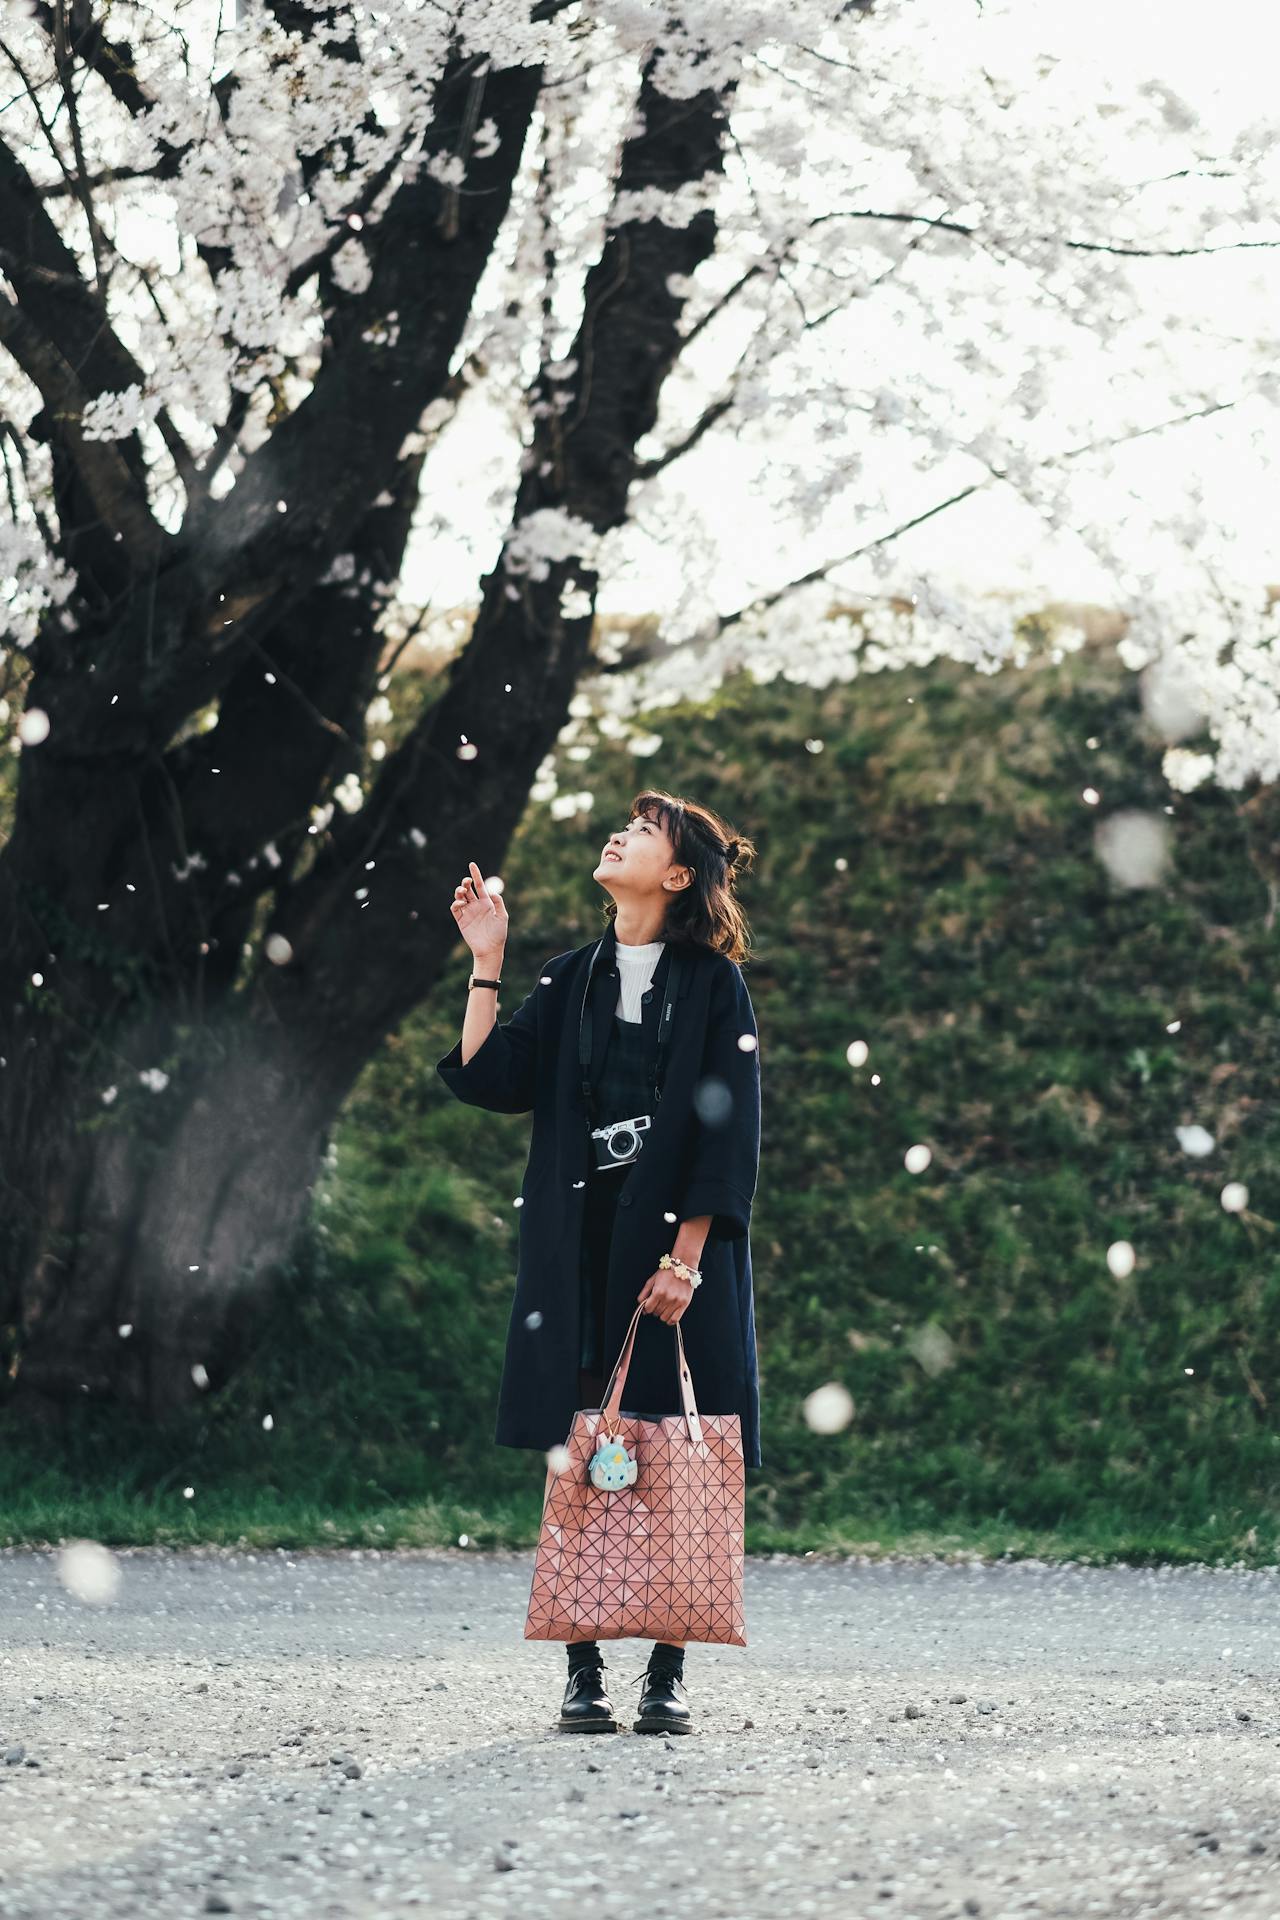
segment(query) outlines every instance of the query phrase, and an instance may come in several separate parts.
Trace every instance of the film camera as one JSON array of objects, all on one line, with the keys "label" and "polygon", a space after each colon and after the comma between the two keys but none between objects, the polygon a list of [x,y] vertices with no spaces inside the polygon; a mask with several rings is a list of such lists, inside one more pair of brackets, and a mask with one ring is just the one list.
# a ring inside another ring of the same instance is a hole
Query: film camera
[{"label": "film camera", "polygon": [[592,1129],[590,1135],[594,1151],[594,1165],[597,1170],[631,1164],[637,1159],[643,1145],[641,1134],[651,1126],[651,1115],[644,1114]]}]

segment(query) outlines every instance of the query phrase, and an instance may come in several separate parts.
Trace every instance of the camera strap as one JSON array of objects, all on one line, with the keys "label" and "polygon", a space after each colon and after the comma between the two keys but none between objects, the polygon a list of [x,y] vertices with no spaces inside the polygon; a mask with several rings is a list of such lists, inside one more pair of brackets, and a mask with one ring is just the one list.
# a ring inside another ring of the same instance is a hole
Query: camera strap
[{"label": "camera strap", "polygon": [[[670,957],[663,1005],[659,1019],[655,1055],[649,1074],[649,1082],[655,1109],[660,1101],[675,1005],[680,992],[684,961],[677,946],[669,946]],[[578,1036],[578,1053],[583,1097],[590,1126],[596,1124],[596,1105],[595,1088],[591,1079],[591,1036],[586,1017],[599,953],[607,938],[607,933],[596,946],[589,963],[580,1010]]]}]

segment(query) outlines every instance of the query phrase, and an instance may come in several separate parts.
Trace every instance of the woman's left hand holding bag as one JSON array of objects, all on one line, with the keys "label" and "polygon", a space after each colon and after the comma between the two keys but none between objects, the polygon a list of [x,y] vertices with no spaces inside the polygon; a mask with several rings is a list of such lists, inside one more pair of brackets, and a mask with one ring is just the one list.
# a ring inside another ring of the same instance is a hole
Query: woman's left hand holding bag
[{"label": "woman's left hand holding bag", "polygon": [[694,1287],[675,1270],[659,1268],[649,1278],[636,1298],[646,1312],[655,1314],[666,1324],[677,1325],[693,1295]]}]

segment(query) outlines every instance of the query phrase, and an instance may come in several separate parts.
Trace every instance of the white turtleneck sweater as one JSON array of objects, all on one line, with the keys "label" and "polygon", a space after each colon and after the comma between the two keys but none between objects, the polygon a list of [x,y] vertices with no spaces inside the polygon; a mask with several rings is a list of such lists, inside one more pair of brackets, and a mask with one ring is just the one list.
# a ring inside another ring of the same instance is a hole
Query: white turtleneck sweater
[{"label": "white turtleneck sweater", "polygon": [[620,980],[620,991],[617,1012],[622,1019],[637,1023],[643,1019],[642,997],[649,985],[666,943],[662,939],[640,945],[631,946],[615,941]]}]

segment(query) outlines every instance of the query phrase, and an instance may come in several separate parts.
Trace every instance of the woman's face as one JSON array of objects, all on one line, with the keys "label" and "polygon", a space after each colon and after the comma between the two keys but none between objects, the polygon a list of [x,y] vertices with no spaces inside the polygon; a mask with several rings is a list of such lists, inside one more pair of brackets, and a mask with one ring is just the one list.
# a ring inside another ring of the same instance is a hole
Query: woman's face
[{"label": "woman's face", "polygon": [[610,835],[593,876],[614,898],[625,897],[638,899],[664,892],[663,881],[688,875],[689,869],[675,864],[673,846],[663,826],[646,816],[633,816],[625,828]]}]

